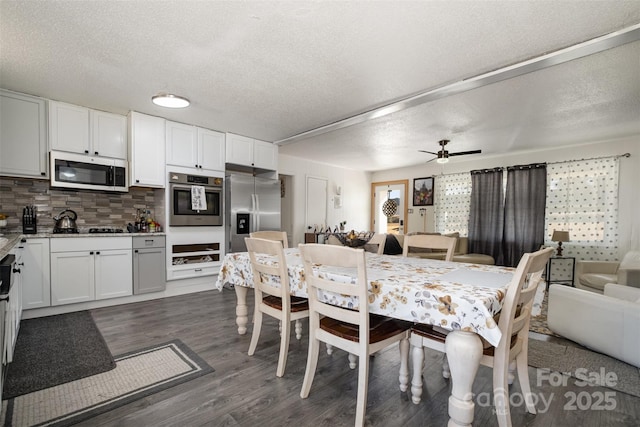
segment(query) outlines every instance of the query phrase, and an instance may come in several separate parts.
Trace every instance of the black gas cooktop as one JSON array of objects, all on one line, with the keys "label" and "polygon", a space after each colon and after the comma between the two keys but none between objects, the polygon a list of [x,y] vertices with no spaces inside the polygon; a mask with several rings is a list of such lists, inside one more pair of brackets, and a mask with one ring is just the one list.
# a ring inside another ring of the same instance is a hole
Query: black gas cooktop
[{"label": "black gas cooktop", "polygon": [[113,228],[90,228],[87,232],[91,234],[104,233],[123,233],[124,231],[123,229]]}]

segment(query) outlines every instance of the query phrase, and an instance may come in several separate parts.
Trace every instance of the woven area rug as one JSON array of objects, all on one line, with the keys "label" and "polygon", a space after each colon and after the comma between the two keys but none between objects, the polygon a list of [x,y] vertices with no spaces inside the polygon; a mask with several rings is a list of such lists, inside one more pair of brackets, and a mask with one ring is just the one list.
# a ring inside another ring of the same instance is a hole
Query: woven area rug
[{"label": "woven area rug", "polygon": [[71,313],[24,320],[21,324],[15,348],[13,360],[8,366],[4,385],[2,398],[7,399],[107,371],[116,367],[111,353],[88,310]]},{"label": "woven area rug", "polygon": [[539,286],[534,299],[534,303],[530,320],[530,325],[529,330],[537,333],[559,337],[561,335],[556,334],[548,328],[547,323],[548,297],[548,292],[546,292],[546,284],[542,282]]},{"label": "woven area rug", "polygon": [[611,357],[580,347],[568,346],[529,338],[528,361],[529,366],[560,373],[583,380],[590,377],[592,380],[598,377],[589,374],[615,373],[615,379],[608,381],[604,385],[611,389],[635,396],[640,397],[640,369]]},{"label": "woven area rug", "polygon": [[22,395],[2,402],[2,419],[5,426],[69,426],[147,396],[215,371],[209,365],[178,339],[170,342],[116,357],[116,367],[109,371],[45,389]]}]

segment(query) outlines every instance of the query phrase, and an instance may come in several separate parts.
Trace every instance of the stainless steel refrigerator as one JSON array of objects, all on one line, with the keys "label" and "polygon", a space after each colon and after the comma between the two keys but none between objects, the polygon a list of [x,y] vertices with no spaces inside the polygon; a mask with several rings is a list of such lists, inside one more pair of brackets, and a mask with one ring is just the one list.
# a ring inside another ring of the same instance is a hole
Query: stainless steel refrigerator
[{"label": "stainless steel refrigerator", "polygon": [[244,240],[252,232],[266,230],[281,230],[280,213],[281,209],[280,190],[280,180],[257,177],[251,175],[238,173],[227,175],[225,181],[226,240],[228,243],[227,252],[242,252],[247,250]]}]

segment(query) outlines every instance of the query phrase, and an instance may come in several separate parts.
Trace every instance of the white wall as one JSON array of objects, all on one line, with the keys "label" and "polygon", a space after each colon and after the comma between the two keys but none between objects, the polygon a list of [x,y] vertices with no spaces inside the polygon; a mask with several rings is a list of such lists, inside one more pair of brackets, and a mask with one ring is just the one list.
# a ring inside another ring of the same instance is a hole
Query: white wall
[{"label": "white wall", "polygon": [[[401,179],[409,179],[409,185],[412,190],[414,178],[434,176],[442,173],[446,174],[464,172],[476,169],[508,166],[541,162],[551,162],[592,158],[630,153],[632,157],[620,159],[619,212],[619,242],[620,254],[624,254],[628,249],[640,249],[640,137],[629,138],[548,150],[533,150],[516,154],[484,156],[475,160],[464,160],[464,157],[452,159],[449,163],[442,165],[432,162],[421,165],[397,169],[376,172],[372,173],[372,182],[377,182]],[[410,206],[413,211],[409,216],[407,232],[416,231],[423,231],[423,219],[419,214],[419,207]],[[434,231],[433,206],[427,208],[427,222],[426,231]]]},{"label": "white wall", "polygon": [[[306,199],[306,176],[312,176],[328,179],[327,216],[327,223],[332,229],[342,221],[347,221],[346,230],[364,231],[369,229],[370,207],[370,173],[339,168],[316,162],[309,161],[286,155],[280,154],[279,159],[278,172],[283,175],[288,175],[292,177],[292,219],[293,239],[289,243],[291,247],[303,242],[306,229],[305,219]],[[342,207],[335,209],[334,204],[337,186],[341,187]]]}]

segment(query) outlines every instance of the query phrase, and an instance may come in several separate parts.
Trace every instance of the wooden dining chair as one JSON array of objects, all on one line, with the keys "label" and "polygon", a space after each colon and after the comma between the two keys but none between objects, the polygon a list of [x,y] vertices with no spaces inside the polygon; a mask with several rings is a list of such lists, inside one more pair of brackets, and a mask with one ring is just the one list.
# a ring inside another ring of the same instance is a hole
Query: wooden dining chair
[{"label": "wooden dining chair", "polygon": [[282,242],[283,248],[286,249],[288,248],[288,238],[286,232],[282,231],[258,231],[250,233],[250,238],[257,238],[269,240],[274,240]]},{"label": "wooden dining chair", "polygon": [[388,236],[384,233],[375,233],[371,239],[366,244],[377,245],[377,248],[376,252],[379,256],[380,255],[384,254],[384,250],[386,241],[386,236]]},{"label": "wooden dining chair", "polygon": [[[276,376],[281,378],[284,374],[289,346],[291,320],[296,322],[295,331],[297,339],[301,339],[302,326],[299,320],[309,316],[309,307],[307,299],[290,295],[288,270],[283,247],[281,241],[253,238],[245,238],[246,245],[248,250],[253,276],[255,298],[254,319],[253,330],[248,355],[253,355],[256,349],[262,326],[262,315],[266,314],[279,320],[281,337],[279,357]],[[279,277],[280,287],[273,286],[269,279],[275,276]],[[269,256],[268,260],[263,257],[259,258],[257,254],[263,254]]]},{"label": "wooden dining chair", "polygon": [[411,248],[416,248],[436,250],[446,250],[445,261],[453,261],[453,256],[455,251],[455,247],[457,242],[457,238],[453,237],[434,234],[417,234],[413,235],[407,235],[404,237],[403,250],[403,256],[410,256],[411,252]]},{"label": "wooden dining chair", "polygon": [[[401,389],[406,390],[408,379],[408,337],[409,323],[386,317],[370,314],[368,298],[369,294],[364,250],[332,245],[307,244],[299,246],[304,265],[305,276],[309,295],[309,348],[306,369],[301,392],[301,398],[308,398],[315,373],[319,354],[319,342],[323,342],[346,351],[359,358],[358,384],[355,426],[364,426],[367,399],[369,364],[369,356],[374,353],[395,343],[399,343],[401,357],[400,378]],[[357,298],[358,307],[341,307],[328,303],[326,298],[319,298],[318,294],[330,293]],[[351,268],[357,271],[357,279],[355,283],[334,280],[325,273],[333,268]]]},{"label": "wooden dining chair", "polygon": [[[503,336],[496,347],[483,340],[484,349],[480,364],[493,368],[493,383],[494,403],[500,427],[511,426],[508,386],[510,382],[509,377],[515,369],[528,412],[535,415],[536,411],[532,397],[528,373],[528,348],[529,326],[534,297],[547,263],[554,251],[553,247],[530,253],[523,254],[510,283],[499,314],[494,317]],[[411,341],[412,351],[423,351],[423,347],[432,348],[443,352],[445,348],[446,332],[430,325],[416,324],[411,331]],[[416,388],[421,391],[422,384],[421,377],[423,365],[414,357],[412,393]],[[418,403],[420,399],[413,399],[414,403]]]}]

